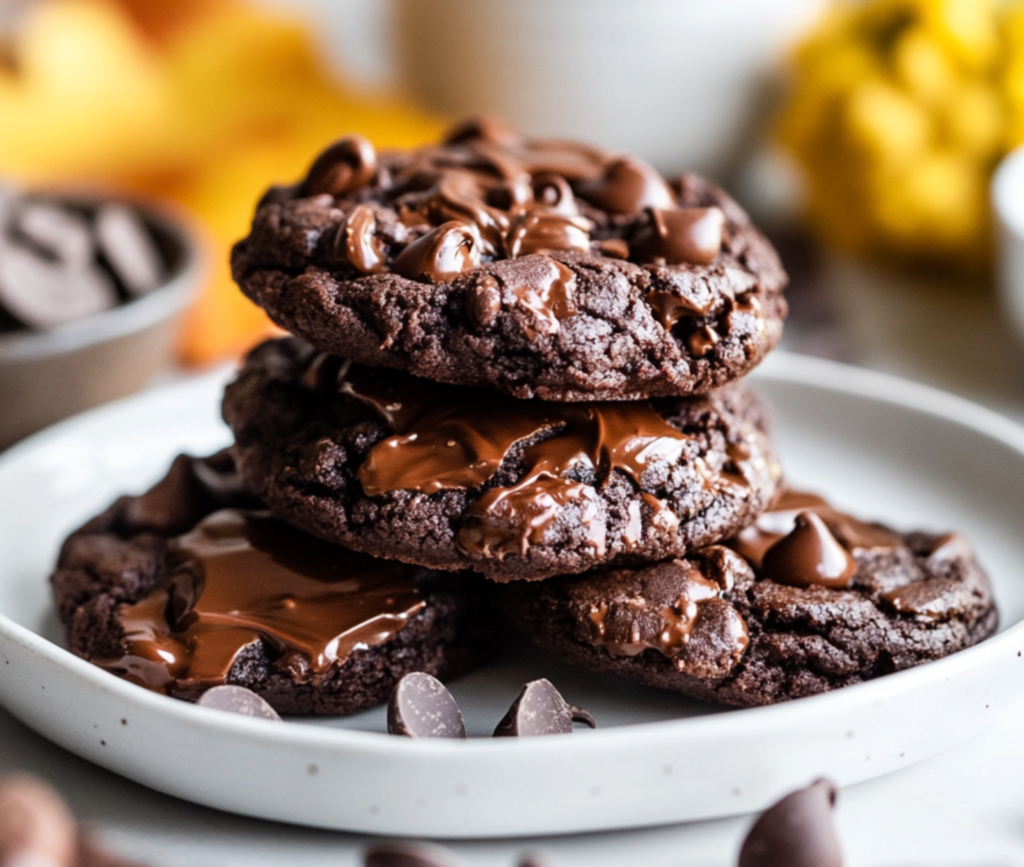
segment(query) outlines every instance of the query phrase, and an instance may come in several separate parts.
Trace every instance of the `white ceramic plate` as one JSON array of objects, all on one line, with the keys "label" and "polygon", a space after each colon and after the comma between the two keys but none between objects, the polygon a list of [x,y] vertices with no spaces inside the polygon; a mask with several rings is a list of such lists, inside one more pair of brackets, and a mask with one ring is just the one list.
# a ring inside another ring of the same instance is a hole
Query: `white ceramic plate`
[{"label": "white ceramic plate", "polygon": [[[113,405],[54,427],[0,457],[0,702],[31,727],[75,753],[153,788],[220,809],[282,821],[374,833],[450,837],[530,835],[622,828],[713,817],[761,809],[781,792],[825,773],[845,785],[892,771],[948,748],[979,732],[1024,689],[1024,583],[1018,577],[1024,558],[1024,430],[976,405],[890,377],[807,358],[776,353],[753,380],[777,410],[776,438],[791,481],[826,493],[842,507],[907,528],[960,529],[972,539],[996,586],[1004,624],[999,636],[953,657],[834,693],[767,708],[727,710],[568,668],[540,652],[517,646],[497,664],[451,685],[473,736],[467,742],[421,742],[387,736],[381,709],[343,720],[270,723],[197,708],[132,686],[63,651],[45,582],[63,535],[121,492],[144,490],[178,450],[210,451],[228,440],[216,410],[223,376],[191,381]],[[487,736],[526,680],[541,676],[551,678],[571,702],[591,710],[602,728],[561,737],[492,740]]]}]

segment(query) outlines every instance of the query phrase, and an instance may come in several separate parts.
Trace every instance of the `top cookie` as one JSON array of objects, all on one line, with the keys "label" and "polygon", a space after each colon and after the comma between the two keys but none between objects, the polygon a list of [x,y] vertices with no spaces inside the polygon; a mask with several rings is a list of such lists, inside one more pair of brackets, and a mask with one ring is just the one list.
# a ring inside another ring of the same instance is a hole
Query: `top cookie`
[{"label": "top cookie", "polygon": [[274,321],[318,348],[368,365],[400,368],[436,381],[493,388],[516,397],[562,401],[629,400],[705,393],[749,372],[778,341],[787,309],[782,293],[787,278],[772,247],[733,199],[704,179],[689,174],[670,183],[641,161],[568,142],[530,140],[494,123],[470,122],[454,130],[441,145],[377,154],[368,141],[356,136],[334,143],[316,159],[302,183],[270,189],[259,203],[250,235],[233,248],[232,273],[245,294],[267,311]]}]

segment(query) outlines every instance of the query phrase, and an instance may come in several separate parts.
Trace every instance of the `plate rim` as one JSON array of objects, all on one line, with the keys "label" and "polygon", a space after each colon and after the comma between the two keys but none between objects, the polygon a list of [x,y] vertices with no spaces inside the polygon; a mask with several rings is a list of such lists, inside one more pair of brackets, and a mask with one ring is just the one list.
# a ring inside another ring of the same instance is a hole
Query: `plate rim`
[{"label": "plate rim", "polygon": [[[545,738],[517,739],[472,738],[455,742],[394,738],[378,732],[297,724],[281,726],[211,710],[142,689],[96,667],[0,612],[0,639],[5,637],[76,672],[102,690],[128,701],[163,710],[187,723],[253,735],[271,743],[298,743],[323,749],[383,747],[385,751],[417,749],[429,752],[538,749],[542,751],[555,745]],[[995,657],[1024,634],[1024,617],[980,643],[945,657],[872,680],[816,695],[760,707],[727,708],[725,712],[678,719],[633,723],[590,731],[584,736],[559,745],[558,749],[588,749],[630,736],[639,726],[660,733],[679,728],[681,736],[699,737],[712,728],[719,736],[754,721],[762,729],[785,728],[795,714],[804,717],[830,712],[838,705],[875,701],[952,676],[958,669],[983,664],[982,657]],[[986,407],[949,392],[883,372],[797,353],[777,351],[750,376],[755,386],[761,379],[806,385],[912,409],[1001,441],[1024,456],[1024,427]],[[128,397],[74,416],[23,440],[0,455],[0,473],[49,443],[87,424],[101,424],[109,416],[116,416],[137,404],[159,403],[224,385],[231,368],[219,368],[211,372]]]}]

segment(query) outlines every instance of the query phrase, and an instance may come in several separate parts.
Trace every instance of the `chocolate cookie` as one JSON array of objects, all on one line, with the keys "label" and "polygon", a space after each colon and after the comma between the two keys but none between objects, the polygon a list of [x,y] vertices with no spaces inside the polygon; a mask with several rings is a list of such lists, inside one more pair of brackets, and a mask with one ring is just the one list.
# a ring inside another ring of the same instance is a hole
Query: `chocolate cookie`
[{"label": "chocolate cookie", "polygon": [[641,161],[572,143],[530,140],[493,124],[467,123],[441,144],[408,152],[379,154],[359,136],[337,142],[320,155],[301,184],[270,189],[258,207],[249,236],[234,247],[232,271],[243,292],[283,327],[318,348],[369,365],[399,368],[436,381],[493,388],[516,397],[563,401],[630,400],[705,393],[749,372],[778,341],[787,309],[782,293],[787,278],[772,247],[734,200],[705,180],[689,174],[670,184]]},{"label": "chocolate cookie", "polygon": [[688,556],[633,570],[603,570],[579,577],[557,578],[535,585],[506,587],[501,594],[512,621],[538,643],[575,664],[705,699],[734,705],[763,705],[818,693],[870,679],[948,655],[983,640],[995,631],[999,619],[989,583],[966,541],[956,534],[900,533],[838,513],[818,497],[791,493],[726,546],[711,546]]},{"label": "chocolate cookie", "polygon": [[67,539],[51,580],[57,608],[72,652],[130,681],[179,698],[194,700],[211,687],[230,684],[251,688],[281,713],[346,714],[386,702],[397,681],[408,672],[423,671],[442,677],[460,674],[482,657],[484,630],[492,632],[480,604],[487,583],[445,575],[348,551],[310,537],[270,516],[240,486],[230,456],[224,452],[209,459],[177,458],[168,476],[141,497],[123,497]]},{"label": "chocolate cookie", "polygon": [[765,431],[762,404],[742,386],[730,386],[707,397],[579,404],[515,400],[490,391],[437,384],[395,371],[354,365],[289,338],[266,342],[249,355],[236,381],[227,387],[222,411],[237,438],[234,450],[242,477],[283,519],[317,536],[372,554],[441,569],[473,568],[496,580],[538,579],[614,563],[628,564],[679,555],[727,537],[752,521],[774,497],[779,472]]}]

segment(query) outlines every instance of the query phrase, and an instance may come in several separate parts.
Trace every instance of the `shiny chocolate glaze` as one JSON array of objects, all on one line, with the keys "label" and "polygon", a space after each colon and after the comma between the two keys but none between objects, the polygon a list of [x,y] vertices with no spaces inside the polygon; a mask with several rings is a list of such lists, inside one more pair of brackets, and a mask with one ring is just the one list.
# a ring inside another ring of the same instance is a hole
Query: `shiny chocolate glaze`
[{"label": "shiny chocolate glaze", "polygon": [[[489,481],[516,444],[532,438],[545,437],[526,446],[520,458],[525,470],[515,484],[488,488],[466,511],[466,521],[456,540],[465,553],[500,559],[510,554],[524,555],[530,544],[541,540],[547,527],[570,502],[580,506],[580,520],[591,533],[590,543],[600,556],[606,548],[603,525],[593,519],[597,516],[593,483],[601,485],[618,469],[639,486],[644,472],[653,462],[678,462],[690,437],[669,426],[649,402],[602,402],[575,404],[514,400],[495,393],[423,383],[377,371],[345,367],[339,374],[339,389],[372,407],[396,433],[373,446],[357,473],[366,495],[373,496],[400,489],[432,494],[449,488],[475,488]],[[661,518],[666,529],[674,529],[679,521],[672,515]],[[648,504],[658,513],[668,509],[652,495]],[[326,361],[319,355],[309,370],[319,370]],[[310,374],[314,381],[324,374]]]},{"label": "shiny chocolate glaze", "polygon": [[116,614],[124,630],[123,657],[91,661],[149,689],[187,698],[226,682],[241,653],[258,641],[267,646],[279,667],[299,683],[316,683],[354,651],[383,644],[396,634],[425,606],[407,566],[375,559],[313,539],[262,512],[225,509],[209,515],[188,532],[170,541],[170,575],[168,580],[137,603],[122,605]]}]

